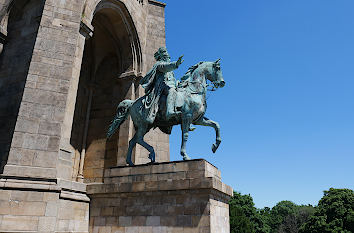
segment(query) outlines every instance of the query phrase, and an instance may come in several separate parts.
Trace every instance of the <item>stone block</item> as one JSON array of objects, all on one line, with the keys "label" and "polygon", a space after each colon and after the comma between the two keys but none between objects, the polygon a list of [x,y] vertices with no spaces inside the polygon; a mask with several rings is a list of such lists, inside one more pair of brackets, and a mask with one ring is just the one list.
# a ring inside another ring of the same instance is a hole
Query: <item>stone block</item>
[{"label": "stone block", "polygon": [[43,200],[47,202],[48,201],[55,201],[59,199],[59,194],[57,193],[45,192],[43,195]]},{"label": "stone block", "polygon": [[11,201],[43,201],[44,194],[43,192],[29,191],[13,191],[11,194]]},{"label": "stone block", "polygon": [[7,215],[11,214],[11,202],[8,200],[4,201],[0,201],[0,215]]},{"label": "stone block", "polygon": [[4,231],[8,232],[15,231],[13,232],[24,231],[37,231],[38,229],[38,221],[39,221],[38,217],[34,216],[18,216],[8,215],[4,215],[2,219],[2,221],[0,225],[0,231]]},{"label": "stone block", "polygon": [[13,191],[7,190],[0,190],[0,201],[6,201],[10,200],[10,196],[12,192]]},{"label": "stone block", "polygon": [[54,201],[49,201],[51,202],[47,202],[45,214],[45,216],[49,217],[53,217],[57,216],[58,212],[58,202]]},{"label": "stone block", "polygon": [[34,154],[32,165],[38,167],[56,168],[57,162],[58,153],[56,152],[40,151],[36,151]]},{"label": "stone block", "polygon": [[113,226],[111,228],[111,233],[125,233],[125,227],[121,227]]},{"label": "stone block", "polygon": [[146,225],[149,226],[160,226],[161,222],[160,224],[160,216],[147,216],[146,221]]},{"label": "stone block", "polygon": [[172,216],[167,215],[165,216],[161,216],[160,222],[161,224],[161,226],[166,226],[173,227],[178,226],[177,223],[177,217],[172,215]]},{"label": "stone block", "polygon": [[123,167],[121,168],[115,168],[111,169],[110,176],[125,176],[130,175],[130,172],[131,168],[129,167]]},{"label": "stone block", "polygon": [[29,166],[33,164],[33,160],[35,156],[35,151],[33,150],[27,150],[20,148],[14,148],[10,151],[8,159],[7,164],[17,164],[27,166]]},{"label": "stone block", "polygon": [[113,207],[104,207],[101,209],[101,213],[100,216],[112,216],[113,214]]},{"label": "stone block", "polygon": [[146,226],[146,218],[148,217],[144,216],[133,216],[132,219],[132,226]]},{"label": "stone block", "polygon": [[38,132],[39,124],[39,120],[34,118],[27,118],[27,119],[23,117],[19,117],[17,121],[16,128],[14,129],[18,132],[21,132],[30,133],[34,134]]},{"label": "stone block", "polygon": [[4,169],[4,174],[11,176],[15,176],[32,177],[51,178],[55,178],[56,176],[56,169],[52,168],[31,167],[27,166],[22,166],[7,164]]},{"label": "stone block", "polygon": [[117,221],[119,221],[119,225],[123,227],[131,226],[132,222],[132,217],[130,216],[119,216],[119,220]]},{"label": "stone block", "polygon": [[30,216],[44,216],[45,212],[46,203],[42,202],[37,202],[19,201],[10,201],[10,211],[12,215],[16,215],[19,216],[23,215]]},{"label": "stone block", "polygon": [[39,127],[38,133],[45,135],[58,136],[60,136],[61,130],[61,125],[58,123],[44,122],[40,122]]},{"label": "stone block", "polygon": [[131,191],[134,192],[140,192],[145,190],[145,182],[134,182],[132,183],[132,187]]},{"label": "stone block", "polygon": [[59,220],[61,219],[57,220],[57,225],[56,227],[57,231],[62,232],[68,232],[70,229],[70,220]]},{"label": "stone block", "polygon": [[40,232],[53,232],[55,230],[56,224],[56,217],[39,217],[38,230]]}]

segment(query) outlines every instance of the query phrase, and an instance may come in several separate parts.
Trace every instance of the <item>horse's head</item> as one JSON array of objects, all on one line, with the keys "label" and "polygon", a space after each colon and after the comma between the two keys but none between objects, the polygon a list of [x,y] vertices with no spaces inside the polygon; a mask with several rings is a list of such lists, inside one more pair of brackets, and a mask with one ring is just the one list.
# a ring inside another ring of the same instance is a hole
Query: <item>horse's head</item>
[{"label": "horse's head", "polygon": [[208,71],[206,76],[208,80],[212,82],[215,88],[224,87],[225,85],[225,81],[224,81],[220,65],[220,59],[219,59],[214,62],[207,62]]}]

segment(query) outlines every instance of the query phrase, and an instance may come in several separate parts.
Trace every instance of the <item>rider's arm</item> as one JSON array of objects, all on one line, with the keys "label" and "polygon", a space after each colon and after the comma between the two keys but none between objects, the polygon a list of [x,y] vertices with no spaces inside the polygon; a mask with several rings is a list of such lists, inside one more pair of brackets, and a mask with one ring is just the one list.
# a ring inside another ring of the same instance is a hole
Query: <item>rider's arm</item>
[{"label": "rider's arm", "polygon": [[178,62],[160,62],[162,63],[158,64],[157,68],[160,72],[164,73],[172,71],[178,68],[177,63]]}]

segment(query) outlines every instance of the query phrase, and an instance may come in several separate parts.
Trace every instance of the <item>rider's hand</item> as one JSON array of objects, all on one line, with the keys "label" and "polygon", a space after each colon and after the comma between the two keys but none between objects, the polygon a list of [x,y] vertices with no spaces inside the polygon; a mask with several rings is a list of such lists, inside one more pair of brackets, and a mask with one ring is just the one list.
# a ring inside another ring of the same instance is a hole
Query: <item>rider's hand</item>
[{"label": "rider's hand", "polygon": [[177,67],[181,64],[182,64],[184,60],[182,60],[182,59],[184,55],[183,55],[179,57],[177,62],[176,63]]}]

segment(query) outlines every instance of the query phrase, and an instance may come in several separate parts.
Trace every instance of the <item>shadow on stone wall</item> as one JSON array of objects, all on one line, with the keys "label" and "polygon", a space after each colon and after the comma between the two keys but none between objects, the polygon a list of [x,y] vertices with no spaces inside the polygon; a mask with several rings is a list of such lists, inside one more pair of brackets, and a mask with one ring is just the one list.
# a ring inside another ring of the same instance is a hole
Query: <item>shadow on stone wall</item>
[{"label": "shadow on stone wall", "polygon": [[[33,51],[43,10],[44,5],[42,0],[34,0],[28,1],[18,0],[13,2],[9,15],[7,28],[8,34],[3,50],[0,56],[0,173],[2,173],[3,169],[6,164],[12,140],[17,136],[20,137],[21,131],[18,135],[14,135],[16,121],[18,117],[24,117],[30,120],[36,120],[40,117],[39,113],[31,112],[27,112],[19,113],[19,110],[26,81],[29,89],[35,81],[37,76],[28,74],[31,58],[34,62],[38,57],[33,57]],[[17,145],[20,147],[23,145]]]}]

